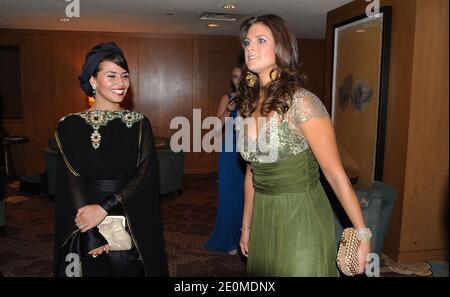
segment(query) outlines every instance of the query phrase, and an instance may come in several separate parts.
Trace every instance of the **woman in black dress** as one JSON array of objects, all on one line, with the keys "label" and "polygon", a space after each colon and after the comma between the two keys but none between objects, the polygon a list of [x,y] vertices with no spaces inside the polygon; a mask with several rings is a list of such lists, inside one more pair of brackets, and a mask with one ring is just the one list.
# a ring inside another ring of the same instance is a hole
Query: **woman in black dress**
[{"label": "woman in black dress", "polygon": [[[96,97],[94,105],[86,111],[67,115],[60,120],[55,136],[59,147],[58,174],[55,216],[55,240],[54,259],[56,276],[168,276],[167,265],[159,205],[157,160],[151,125],[148,119],[141,114],[122,109],[120,105],[130,85],[128,66],[122,51],[115,43],[100,43],[88,52],[79,80],[81,87],[87,95]],[[113,250],[97,227],[107,216],[124,216],[126,221],[125,228],[131,239],[131,247],[124,250]]]}]

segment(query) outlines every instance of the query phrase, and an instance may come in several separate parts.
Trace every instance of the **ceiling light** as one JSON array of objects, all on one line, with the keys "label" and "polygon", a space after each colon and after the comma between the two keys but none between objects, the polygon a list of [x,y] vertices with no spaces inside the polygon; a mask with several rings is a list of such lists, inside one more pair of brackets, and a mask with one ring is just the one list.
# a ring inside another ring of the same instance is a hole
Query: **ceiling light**
[{"label": "ceiling light", "polygon": [[60,18],[58,19],[62,22],[68,22],[71,20],[68,18]]},{"label": "ceiling light", "polygon": [[238,6],[235,4],[226,4],[222,7],[225,9],[234,9]]},{"label": "ceiling light", "polygon": [[366,31],[363,29],[359,29],[358,28],[357,33],[363,33]]},{"label": "ceiling light", "polygon": [[214,23],[210,23],[209,22],[208,27],[213,28],[219,27],[219,25]]}]

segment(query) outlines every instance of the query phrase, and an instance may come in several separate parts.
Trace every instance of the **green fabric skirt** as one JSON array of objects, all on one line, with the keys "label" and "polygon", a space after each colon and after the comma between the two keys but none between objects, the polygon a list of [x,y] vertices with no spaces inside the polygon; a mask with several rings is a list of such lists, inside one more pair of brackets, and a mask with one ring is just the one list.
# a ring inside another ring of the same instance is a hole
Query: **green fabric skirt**
[{"label": "green fabric skirt", "polygon": [[252,276],[339,276],[336,264],[336,250],[333,217],[331,206],[319,180],[318,165],[310,149],[292,156],[285,160],[274,163],[252,163],[252,169],[254,177],[253,182],[255,190],[248,258],[247,265],[247,275]]}]

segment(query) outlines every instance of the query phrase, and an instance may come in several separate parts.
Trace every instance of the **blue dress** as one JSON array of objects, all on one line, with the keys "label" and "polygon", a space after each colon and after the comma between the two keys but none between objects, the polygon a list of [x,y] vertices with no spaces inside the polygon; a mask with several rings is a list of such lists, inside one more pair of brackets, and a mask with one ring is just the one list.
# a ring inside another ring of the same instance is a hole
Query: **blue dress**
[{"label": "blue dress", "polygon": [[[220,154],[218,168],[218,206],[215,227],[206,245],[206,249],[211,251],[228,252],[238,248],[240,239],[244,199],[244,188],[245,162],[236,149],[236,132],[234,128],[232,129],[225,129],[225,136],[222,145],[222,151]],[[237,107],[229,115],[234,119],[237,115]],[[231,96],[228,94],[228,100],[231,100]],[[225,144],[226,145],[228,153],[225,150]],[[232,152],[231,149],[231,142],[232,144]]]}]

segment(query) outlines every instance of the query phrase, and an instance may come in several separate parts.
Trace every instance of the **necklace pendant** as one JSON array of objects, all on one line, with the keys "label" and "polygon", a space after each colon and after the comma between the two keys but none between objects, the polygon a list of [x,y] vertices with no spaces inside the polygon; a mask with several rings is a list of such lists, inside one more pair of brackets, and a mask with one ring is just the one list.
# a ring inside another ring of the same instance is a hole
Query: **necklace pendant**
[{"label": "necklace pendant", "polygon": [[98,149],[100,145],[101,141],[101,134],[97,131],[99,130],[95,130],[91,135],[91,139],[92,145],[94,148],[94,149]]}]

